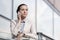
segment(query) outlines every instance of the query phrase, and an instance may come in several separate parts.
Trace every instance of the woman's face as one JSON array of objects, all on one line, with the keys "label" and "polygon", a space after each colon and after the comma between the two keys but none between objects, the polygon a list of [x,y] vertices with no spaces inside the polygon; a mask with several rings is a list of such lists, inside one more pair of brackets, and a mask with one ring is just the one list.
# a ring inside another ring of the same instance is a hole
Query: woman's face
[{"label": "woman's face", "polygon": [[18,12],[20,12],[22,17],[26,17],[28,13],[28,9],[27,5],[24,5],[20,7],[20,11]]}]

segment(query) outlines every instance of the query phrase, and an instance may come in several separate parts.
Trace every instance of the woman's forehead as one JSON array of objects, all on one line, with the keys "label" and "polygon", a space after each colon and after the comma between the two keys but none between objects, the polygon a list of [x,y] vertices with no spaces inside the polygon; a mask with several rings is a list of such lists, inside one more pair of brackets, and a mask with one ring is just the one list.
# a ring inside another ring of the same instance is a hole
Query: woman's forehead
[{"label": "woman's forehead", "polygon": [[28,6],[24,5],[19,8],[21,9],[28,9]]}]

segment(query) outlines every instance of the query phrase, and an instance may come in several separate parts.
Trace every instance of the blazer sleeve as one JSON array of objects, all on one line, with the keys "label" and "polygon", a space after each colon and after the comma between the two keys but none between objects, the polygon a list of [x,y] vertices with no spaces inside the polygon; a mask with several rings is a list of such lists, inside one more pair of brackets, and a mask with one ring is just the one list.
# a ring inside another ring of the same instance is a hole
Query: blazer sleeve
[{"label": "blazer sleeve", "polygon": [[15,21],[13,20],[12,19],[11,26],[11,33],[16,36],[17,36],[18,32],[18,27],[15,25],[17,25]]},{"label": "blazer sleeve", "polygon": [[37,40],[38,38],[36,30],[36,28],[33,24],[32,22],[30,30],[32,32],[28,33],[25,33],[26,37],[29,37]]}]

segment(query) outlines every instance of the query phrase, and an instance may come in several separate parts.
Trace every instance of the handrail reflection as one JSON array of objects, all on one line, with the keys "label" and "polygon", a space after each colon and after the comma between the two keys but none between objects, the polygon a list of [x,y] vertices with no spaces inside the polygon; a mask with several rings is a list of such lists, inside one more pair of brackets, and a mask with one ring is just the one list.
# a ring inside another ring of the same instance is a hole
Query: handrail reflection
[{"label": "handrail reflection", "polygon": [[10,21],[12,20],[0,14],[0,18],[1,17],[9,21]]}]

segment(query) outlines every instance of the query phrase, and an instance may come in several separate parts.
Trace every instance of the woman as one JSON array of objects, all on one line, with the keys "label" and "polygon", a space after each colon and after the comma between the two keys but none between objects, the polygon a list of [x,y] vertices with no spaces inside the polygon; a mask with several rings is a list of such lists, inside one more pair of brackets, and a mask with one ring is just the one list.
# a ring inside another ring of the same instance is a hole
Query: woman
[{"label": "woman", "polygon": [[17,11],[17,20],[11,20],[13,21],[11,25],[11,31],[14,39],[15,37],[16,39],[17,40],[21,40],[30,38],[30,40],[37,40],[38,39],[37,36],[35,25],[34,27],[33,24],[30,20],[27,19],[28,11],[28,6],[26,4],[22,4],[18,6]]}]

